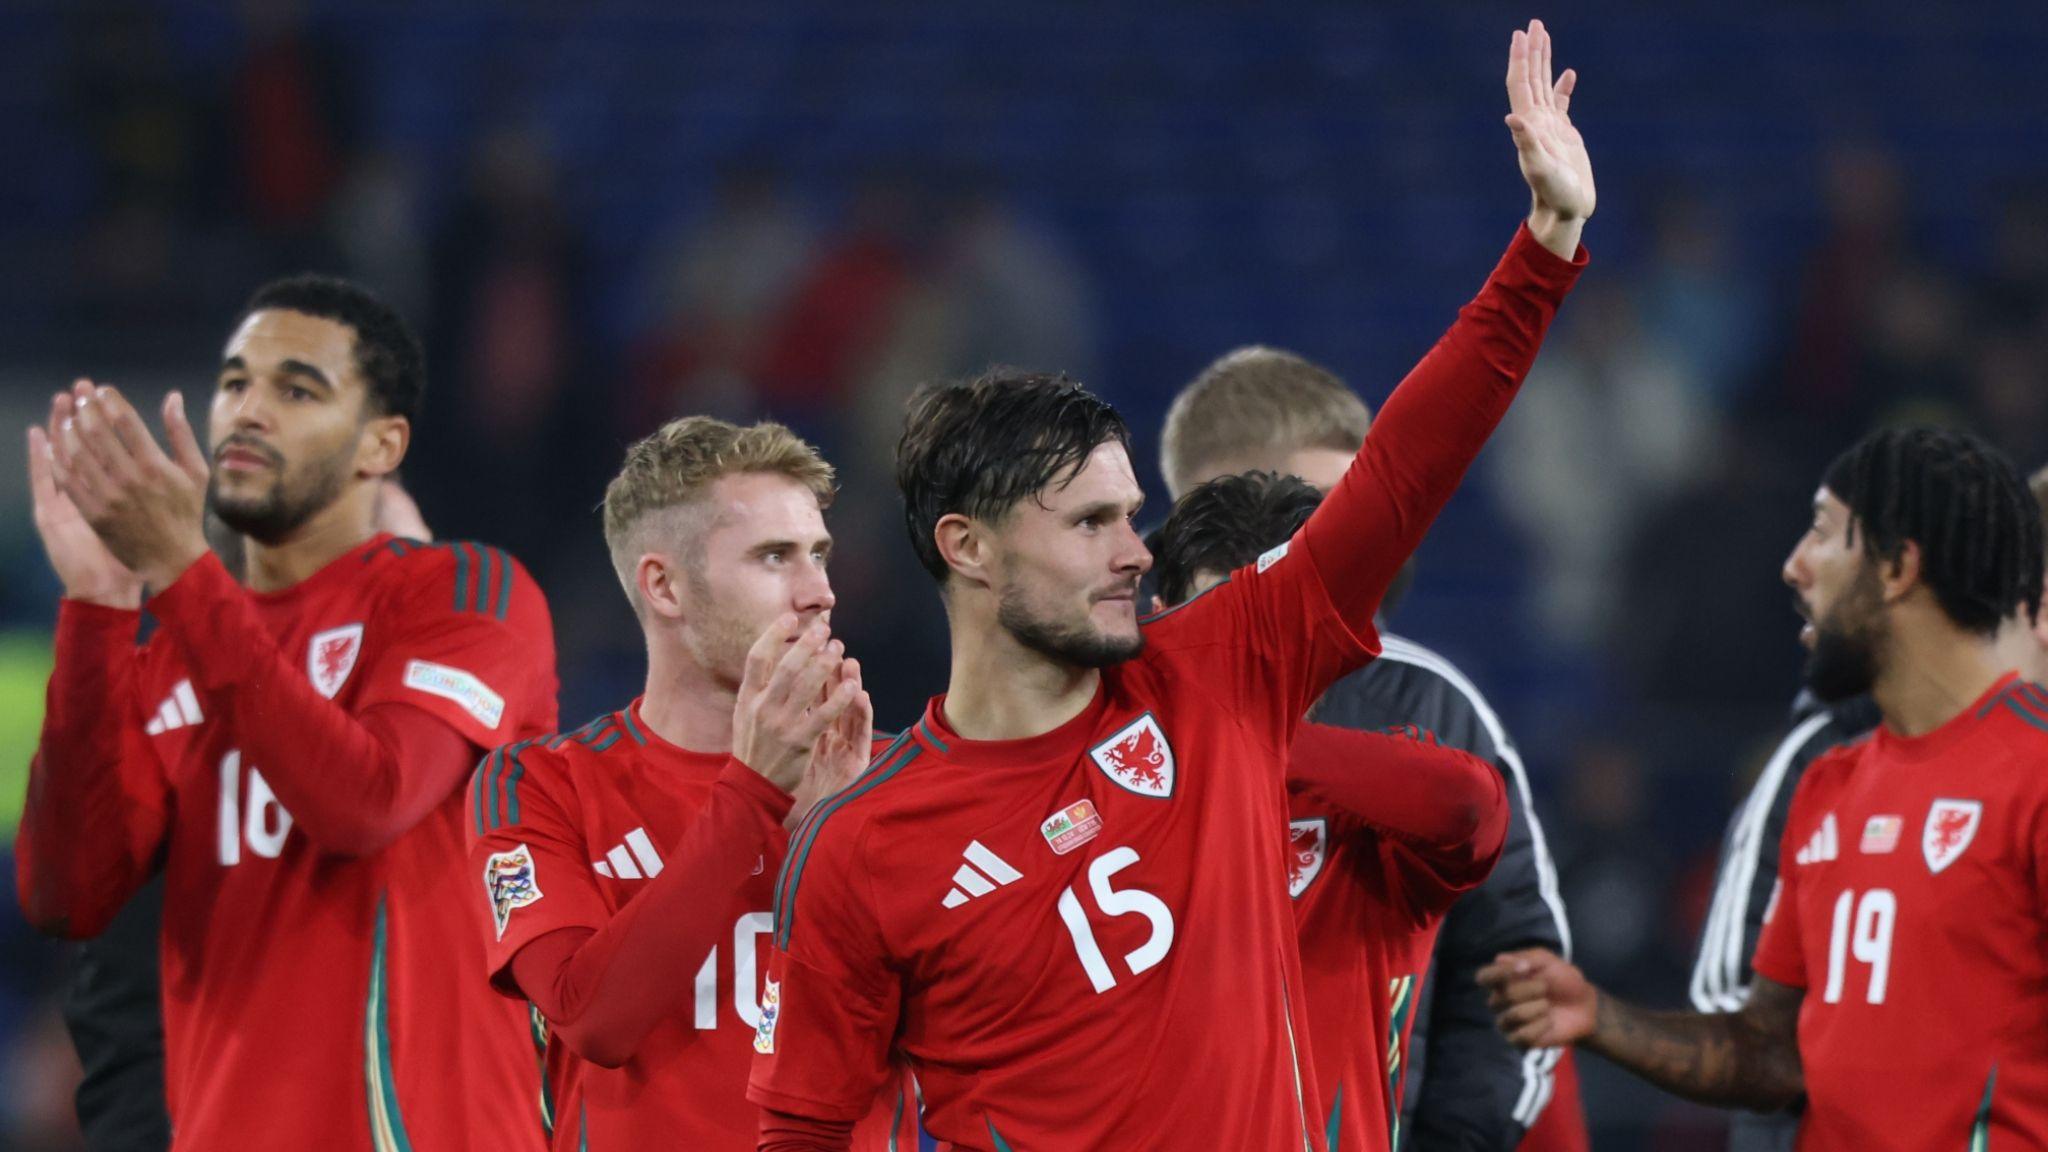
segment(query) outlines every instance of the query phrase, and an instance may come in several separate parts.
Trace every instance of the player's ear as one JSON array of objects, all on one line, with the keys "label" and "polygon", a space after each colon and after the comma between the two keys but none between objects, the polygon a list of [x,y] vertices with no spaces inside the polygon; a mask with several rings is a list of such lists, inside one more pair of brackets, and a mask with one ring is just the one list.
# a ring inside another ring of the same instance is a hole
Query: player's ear
[{"label": "player's ear", "polygon": [[395,474],[402,463],[409,446],[411,424],[405,416],[375,416],[365,421],[358,443],[356,463],[357,474],[364,477],[381,478]]},{"label": "player's ear", "polygon": [[662,553],[651,552],[640,555],[634,569],[635,583],[641,601],[654,616],[669,620],[681,620],[686,612],[683,598],[686,576],[672,558]]},{"label": "player's ear", "polygon": [[1923,555],[1917,542],[1908,539],[1903,544],[1897,557],[1889,561],[1879,561],[1879,572],[1883,601],[1888,604],[1896,602],[1921,583]]},{"label": "player's ear", "polygon": [[991,583],[987,570],[991,540],[986,525],[962,514],[953,513],[942,516],[934,527],[934,541],[942,559],[953,571],[972,583],[985,584]]}]

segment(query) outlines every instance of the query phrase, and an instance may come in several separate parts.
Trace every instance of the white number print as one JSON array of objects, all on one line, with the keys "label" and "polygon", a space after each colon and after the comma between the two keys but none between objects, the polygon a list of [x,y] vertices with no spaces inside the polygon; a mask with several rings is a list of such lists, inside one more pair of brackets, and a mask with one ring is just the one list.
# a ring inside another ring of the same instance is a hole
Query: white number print
[{"label": "white number print", "polygon": [[[1153,894],[1136,888],[1114,889],[1109,885],[1112,877],[1140,859],[1138,852],[1128,847],[1118,847],[1093,860],[1089,867],[1090,890],[1098,907],[1109,916],[1142,915],[1150,922],[1152,933],[1144,944],[1122,957],[1134,977],[1157,965],[1170,952],[1176,931],[1170,908]],[[1057,909],[1074,943],[1077,955],[1096,993],[1101,994],[1116,986],[1117,979],[1101,950],[1075,889],[1071,886],[1061,892]]]},{"label": "white number print", "polygon": [[1848,955],[1871,968],[1865,1000],[1872,1005],[1883,1004],[1886,993],[1897,909],[1895,894],[1887,889],[1872,889],[1864,892],[1859,900],[1853,890],[1844,890],[1835,903],[1830,937],[1828,978],[1824,993],[1824,1003],[1839,1003],[1843,996]]},{"label": "white number print", "polygon": [[241,863],[244,843],[257,856],[275,860],[281,853],[292,825],[292,816],[282,805],[258,770],[252,767],[247,770],[246,804],[242,783],[242,758],[238,749],[225,753],[219,765],[220,785],[217,844],[219,863],[226,867]]},{"label": "white number print", "polygon": [[[759,938],[773,931],[773,918],[770,912],[759,911],[746,914],[735,922],[732,933],[733,977],[731,1000],[734,1009],[748,1030],[759,1026],[758,949]],[[719,948],[714,946],[706,956],[694,978],[694,1027],[700,1030],[715,1030],[718,1026],[718,996],[717,991]]]}]

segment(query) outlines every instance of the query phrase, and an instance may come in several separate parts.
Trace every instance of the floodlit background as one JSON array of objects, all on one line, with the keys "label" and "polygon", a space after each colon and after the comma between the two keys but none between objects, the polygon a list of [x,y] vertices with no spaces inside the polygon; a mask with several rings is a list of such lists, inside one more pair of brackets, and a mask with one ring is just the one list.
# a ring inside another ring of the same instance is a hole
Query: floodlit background
[{"label": "floodlit background", "polygon": [[[1297,3],[1235,4],[588,0],[584,2],[0,3],[0,738],[0,740],[0,813],[10,835],[39,715],[56,589],[29,526],[19,430],[80,373],[148,395],[174,385],[203,392],[238,304],[268,276],[312,267],[364,279],[402,306],[430,347],[429,413],[405,472],[437,533],[501,543],[528,563],[554,602],[568,723],[636,692],[639,638],[606,563],[593,508],[626,443],[675,414],[775,415],[815,438],[841,466],[839,623],[895,727],[945,680],[944,621],[905,543],[887,471],[905,393],[918,381],[1002,362],[1069,370],[1122,406],[1155,493],[1157,429],[1167,399],[1210,359],[1243,342],[1277,343],[1329,364],[1377,404],[1482,281],[1527,205],[1501,118],[1508,33],[1540,15],[1583,80],[1572,109],[1593,153],[1602,204],[1586,236],[1595,262],[1555,328],[1525,396],[1421,552],[1420,580],[1392,626],[1454,657],[1491,696],[1527,752],[1586,968],[1624,995],[1679,1003],[1723,820],[1779,729],[1797,682],[1796,622],[1778,575],[1824,461],[1876,420],[1908,417],[1974,426],[2031,468],[2048,461],[2048,5],[1903,3]],[[69,1149],[70,1052],[52,1007],[66,951],[27,932],[9,895],[0,910],[0,1136],[6,1148]],[[1720,1121],[1585,1060],[1597,1148],[1716,1148]]]}]

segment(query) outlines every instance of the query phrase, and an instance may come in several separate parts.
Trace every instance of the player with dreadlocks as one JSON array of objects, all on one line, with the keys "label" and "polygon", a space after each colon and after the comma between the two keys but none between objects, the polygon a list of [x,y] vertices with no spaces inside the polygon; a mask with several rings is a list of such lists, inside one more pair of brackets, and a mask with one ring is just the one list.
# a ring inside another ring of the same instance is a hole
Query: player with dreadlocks
[{"label": "player with dreadlocks", "polygon": [[1915,429],[1877,431],[1832,464],[1814,501],[1814,520],[1783,568],[1807,623],[1807,683],[1823,701],[1870,693],[1883,719],[1876,733],[1817,759],[1800,782],[1785,825],[1778,887],[1753,961],[1757,982],[1742,1010],[1719,1015],[1644,1011],[1598,991],[1565,961],[1543,952],[1508,953],[1482,973],[1509,1039],[1526,1047],[1579,1043],[1669,1090],[1705,1102],[1773,1110],[1806,1098],[1798,1145],[1802,1150],[2048,1147],[2048,899],[2048,693],[2010,671],[1999,634],[2010,617],[2037,615],[2044,585],[2041,513],[2016,468],[1983,442],[1963,433]]}]

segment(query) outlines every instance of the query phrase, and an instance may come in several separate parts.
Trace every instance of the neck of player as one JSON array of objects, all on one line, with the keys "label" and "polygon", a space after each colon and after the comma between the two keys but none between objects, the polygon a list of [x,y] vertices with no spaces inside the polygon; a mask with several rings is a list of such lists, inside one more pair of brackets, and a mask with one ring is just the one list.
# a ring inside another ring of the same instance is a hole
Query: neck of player
[{"label": "neck of player", "polygon": [[1042,735],[1072,720],[1091,704],[1100,684],[1101,672],[1049,657],[1019,643],[1015,636],[995,620],[991,601],[988,612],[973,612],[974,619],[962,619],[966,612],[953,615],[951,669],[943,710],[946,723],[957,735],[970,740],[1016,740]]},{"label": "neck of player", "polygon": [[1958,716],[2012,669],[1997,638],[1980,636],[1958,629],[1931,603],[1901,611],[1893,626],[1888,652],[1871,691],[1889,729],[1900,736],[1917,737],[1933,732]]},{"label": "neck of player", "polygon": [[288,589],[307,579],[344,554],[368,541],[375,533],[375,504],[377,481],[354,484],[332,503],[312,515],[288,537],[271,545],[243,536],[245,583],[254,592],[265,593]]},{"label": "neck of player", "polygon": [[691,752],[718,754],[731,752],[737,688],[698,663],[679,639],[651,630],[647,633],[648,671],[639,718],[658,738]]}]

